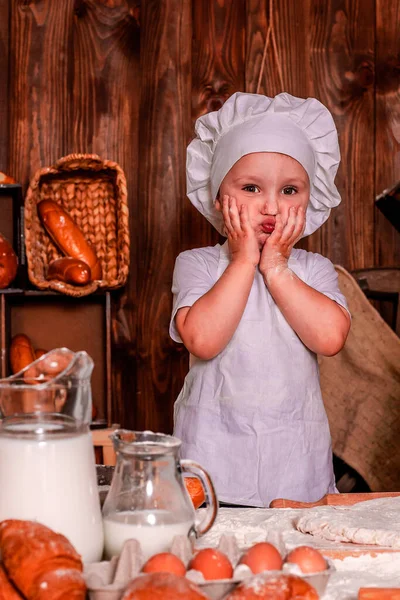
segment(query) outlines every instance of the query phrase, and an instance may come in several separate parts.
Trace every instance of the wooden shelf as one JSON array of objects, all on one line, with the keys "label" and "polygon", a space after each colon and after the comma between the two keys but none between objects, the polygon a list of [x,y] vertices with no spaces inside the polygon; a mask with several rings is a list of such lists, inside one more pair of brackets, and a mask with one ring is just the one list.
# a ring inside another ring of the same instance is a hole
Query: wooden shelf
[{"label": "wooden shelf", "polygon": [[13,296],[39,297],[43,296],[43,297],[47,296],[57,298],[62,298],[68,301],[77,302],[86,299],[90,297],[95,297],[104,296],[110,292],[106,290],[97,290],[88,296],[75,297],[49,290],[30,289],[14,288],[7,288],[5,289],[0,289],[0,294],[3,294]]},{"label": "wooden shelf", "polygon": [[84,350],[91,356],[95,364],[92,376],[92,389],[93,403],[97,411],[97,418],[111,426],[115,419],[112,413],[111,356],[111,305],[110,292],[101,292],[78,298],[75,298],[54,292],[43,292],[39,290],[24,290],[15,288],[2,291],[0,295],[0,325],[1,329],[0,342],[0,377],[10,376],[9,359],[9,349],[12,336],[21,333],[26,334],[31,340],[34,347],[48,350],[58,347],[67,347],[73,351]]}]

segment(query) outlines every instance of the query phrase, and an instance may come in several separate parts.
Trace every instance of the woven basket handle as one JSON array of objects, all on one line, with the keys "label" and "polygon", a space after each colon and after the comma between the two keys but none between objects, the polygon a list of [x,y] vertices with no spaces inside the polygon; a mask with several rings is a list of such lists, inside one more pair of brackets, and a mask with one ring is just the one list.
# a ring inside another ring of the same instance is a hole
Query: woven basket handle
[{"label": "woven basket handle", "polygon": [[84,168],[93,169],[99,169],[103,168],[104,161],[96,154],[71,154],[61,158],[55,163],[54,167],[57,169],[67,171],[72,171]]}]

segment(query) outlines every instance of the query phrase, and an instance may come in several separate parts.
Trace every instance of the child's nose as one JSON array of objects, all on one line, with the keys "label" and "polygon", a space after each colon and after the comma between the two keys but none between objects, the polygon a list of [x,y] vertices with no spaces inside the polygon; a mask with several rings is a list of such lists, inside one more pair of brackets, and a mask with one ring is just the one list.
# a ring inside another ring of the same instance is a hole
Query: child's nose
[{"label": "child's nose", "polygon": [[274,194],[270,196],[268,196],[262,208],[262,213],[268,215],[276,215],[278,212],[278,201]]}]

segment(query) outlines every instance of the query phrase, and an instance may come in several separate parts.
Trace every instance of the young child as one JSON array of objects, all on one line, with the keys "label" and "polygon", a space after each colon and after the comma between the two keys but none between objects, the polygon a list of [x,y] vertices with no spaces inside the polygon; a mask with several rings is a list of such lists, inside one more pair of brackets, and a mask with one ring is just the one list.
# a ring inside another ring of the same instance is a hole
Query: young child
[{"label": "young child", "polygon": [[265,507],[275,498],[281,497],[302,501],[315,501],[336,490],[334,478],[329,427],[320,391],[317,354],[332,356],[343,347],[351,324],[346,302],[338,287],[336,273],[331,261],[317,254],[292,248],[301,237],[312,233],[329,217],[330,209],[341,202],[334,181],[340,158],[336,128],[328,110],[317,99],[302,100],[283,92],[272,99],[261,95],[235,93],[220,110],[200,117],[196,124],[196,137],[188,147],[187,168],[188,196],[192,203],[228,239],[225,244],[182,252],[177,258],[173,280],[174,299],[170,333],[175,341],[184,343],[191,355],[191,367],[175,405],[174,434],[182,440],[182,457],[198,461],[212,476],[219,499],[223,502],[238,505]]}]

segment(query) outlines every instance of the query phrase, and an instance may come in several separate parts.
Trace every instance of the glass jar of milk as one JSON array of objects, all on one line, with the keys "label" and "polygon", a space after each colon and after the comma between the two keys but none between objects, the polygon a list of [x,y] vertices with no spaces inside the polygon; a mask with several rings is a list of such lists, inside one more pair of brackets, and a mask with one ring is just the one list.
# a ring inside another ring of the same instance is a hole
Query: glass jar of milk
[{"label": "glass jar of milk", "polygon": [[[117,456],[117,462],[110,489],[103,507],[103,518],[105,542],[105,555],[109,558],[120,553],[126,540],[135,539],[141,544],[142,558],[145,560],[154,554],[170,550],[174,536],[181,535],[188,536],[192,535],[200,536],[210,529],[216,517],[218,505],[212,481],[204,469],[192,461],[178,459],[178,452],[181,444],[180,440],[172,436],[147,431],[139,432],[124,430],[116,430],[111,436]],[[208,507],[204,518],[198,524],[193,505],[183,480],[182,470],[192,473],[199,477],[205,490]]]},{"label": "glass jar of milk", "polygon": [[86,563],[102,559],[104,539],[93,444],[89,427],[91,411],[91,397],[90,378],[94,361],[84,352],[73,352],[67,349],[58,349],[48,353],[15,376],[0,380],[0,409],[3,419],[0,423],[0,520],[11,519],[35,520],[66,536]]}]

